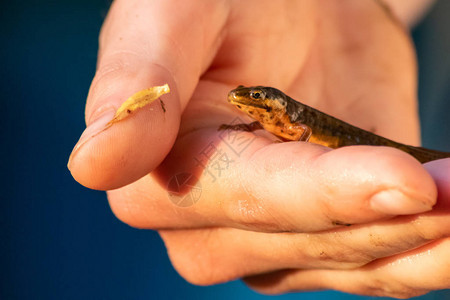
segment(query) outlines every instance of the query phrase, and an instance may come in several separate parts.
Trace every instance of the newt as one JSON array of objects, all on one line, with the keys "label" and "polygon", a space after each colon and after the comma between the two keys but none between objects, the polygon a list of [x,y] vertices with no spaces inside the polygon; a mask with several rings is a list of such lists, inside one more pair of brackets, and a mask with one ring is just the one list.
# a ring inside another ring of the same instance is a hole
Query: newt
[{"label": "newt", "polygon": [[228,93],[228,101],[257,121],[247,124],[223,125],[218,130],[230,129],[235,130],[254,131],[260,129],[264,129],[285,141],[307,141],[333,148],[355,145],[372,145],[393,147],[401,150],[411,155],[422,163],[438,159],[450,157],[450,153],[402,144],[357,127],[318,110],[293,99],[278,89],[260,86],[250,87],[239,86]]}]

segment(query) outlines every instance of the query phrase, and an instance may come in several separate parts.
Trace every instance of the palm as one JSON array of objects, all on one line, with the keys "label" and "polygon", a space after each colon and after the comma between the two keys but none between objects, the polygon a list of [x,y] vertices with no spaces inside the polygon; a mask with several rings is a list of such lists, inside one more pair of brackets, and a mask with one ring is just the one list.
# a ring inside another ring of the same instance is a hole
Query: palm
[{"label": "palm", "polygon": [[[221,45],[216,56],[201,78],[197,90],[186,108],[180,131],[184,133],[199,128],[210,127],[216,129],[222,124],[231,122],[239,113],[226,102],[226,95],[229,90],[239,84],[250,85],[267,85],[276,87],[284,91],[292,97],[361,127],[409,144],[419,144],[418,125],[415,109],[415,74],[412,48],[406,36],[398,24],[393,20],[386,21],[389,17],[380,7],[371,20],[361,16],[360,12],[349,13],[346,7],[340,3],[334,9],[321,11],[321,5],[297,8],[279,6],[277,2],[271,14],[271,22],[267,22],[267,5],[260,11],[254,9],[248,14],[249,8],[244,5],[236,10],[235,21],[229,25],[228,35]],[[317,19],[291,15],[291,11],[314,15],[313,10],[316,10]],[[389,49],[383,46],[386,39],[391,42]],[[340,14],[347,13],[344,21]],[[365,30],[354,30],[354,28],[365,28]]]}]

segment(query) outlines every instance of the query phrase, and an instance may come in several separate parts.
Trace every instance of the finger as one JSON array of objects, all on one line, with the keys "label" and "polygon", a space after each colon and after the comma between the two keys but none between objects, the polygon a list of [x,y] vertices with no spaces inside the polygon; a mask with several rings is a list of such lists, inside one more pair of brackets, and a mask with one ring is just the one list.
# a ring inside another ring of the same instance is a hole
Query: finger
[{"label": "finger", "polygon": [[226,30],[227,34],[210,70],[201,78],[212,81],[228,83],[235,86],[239,84],[248,85],[261,85],[274,86],[283,90],[292,85],[310,55],[311,47],[317,37],[317,1],[310,0],[288,1],[250,0],[246,1],[231,1],[232,10]]},{"label": "finger", "polygon": [[443,159],[430,162],[424,165],[433,178],[436,184],[438,192],[438,201],[434,209],[445,210],[450,209],[450,158],[446,158],[448,159]]},{"label": "finger", "polygon": [[[400,217],[392,220],[354,227],[312,234],[280,233],[279,234],[255,232],[228,228],[222,228],[191,230],[159,231],[168,250],[171,261],[180,274],[190,282],[198,284],[215,284],[247,276],[277,271],[283,269],[354,269],[365,265],[377,259],[401,253],[418,247],[441,238],[450,236],[450,219],[448,214],[437,214],[432,212],[422,216]],[[241,264],[245,260],[245,267]]]},{"label": "finger", "polygon": [[450,278],[449,274],[450,262],[448,255],[450,248],[450,239],[444,239],[426,245],[417,249],[392,257],[381,259],[361,268],[353,270],[287,270],[251,277],[245,280],[250,287],[262,293],[274,294],[298,291],[325,289],[332,289],[355,294],[375,296],[385,296],[399,298],[408,298],[421,295],[433,290],[445,289],[450,287]]},{"label": "finger", "polygon": [[[75,179],[85,186],[96,189],[113,189],[130,183],[148,173],[158,165],[169,151],[175,139],[178,130],[181,112],[191,95],[201,74],[209,63],[219,44],[222,29],[227,18],[226,1],[199,2],[173,1],[143,1],[117,0],[113,4],[102,29],[97,71],[88,96],[86,108],[86,122],[88,126],[73,151],[68,166]],[[140,90],[167,82],[171,89],[171,93],[154,102],[148,107],[137,112],[135,116],[122,121],[103,131],[107,122],[111,120],[116,109],[130,96]]]},{"label": "finger", "polygon": [[283,231],[306,232],[330,229],[338,226],[365,223],[399,214],[411,214],[430,210],[436,200],[436,188],[431,177],[416,160],[399,150],[383,147],[355,146],[334,150],[309,143],[296,142],[271,144],[268,140],[246,132],[219,132],[214,129],[204,129],[188,133],[180,137],[168,157],[156,171],[136,183],[109,193],[110,205],[116,215],[126,223],[142,228],[188,228],[210,226],[222,226],[262,231]]}]

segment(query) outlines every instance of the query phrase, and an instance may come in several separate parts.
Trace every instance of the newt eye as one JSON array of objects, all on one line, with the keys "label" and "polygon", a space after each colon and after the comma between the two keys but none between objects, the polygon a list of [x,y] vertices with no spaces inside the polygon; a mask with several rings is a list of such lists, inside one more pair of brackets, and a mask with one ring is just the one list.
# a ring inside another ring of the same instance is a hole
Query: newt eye
[{"label": "newt eye", "polygon": [[259,92],[251,92],[250,95],[250,97],[256,100],[261,98],[261,93]]}]

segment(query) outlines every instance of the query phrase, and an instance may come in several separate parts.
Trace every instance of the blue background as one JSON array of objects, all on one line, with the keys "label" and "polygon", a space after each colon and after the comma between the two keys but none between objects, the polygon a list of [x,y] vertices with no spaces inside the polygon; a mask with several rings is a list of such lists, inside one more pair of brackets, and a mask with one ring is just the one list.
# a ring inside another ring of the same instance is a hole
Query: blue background
[{"label": "blue background", "polygon": [[[185,282],[173,269],[167,257],[163,243],[155,232],[130,228],[116,219],[110,211],[104,193],[86,189],[75,182],[66,168],[68,156],[84,127],[84,105],[87,91],[95,69],[98,33],[109,4],[107,0],[71,1],[30,1],[2,2],[0,13],[1,62],[0,73],[0,92],[2,104],[0,115],[1,148],[0,255],[1,276],[0,299],[68,299],[91,298],[125,299],[169,299],[173,298],[198,299],[270,299],[249,290],[239,281],[211,287],[196,287]],[[450,150],[450,84],[450,23],[445,19],[450,13],[450,1],[442,0],[414,33],[419,53],[420,73],[420,103],[424,146]],[[280,299],[361,299],[365,298],[334,292],[320,292],[284,295]],[[440,292],[429,294],[428,299],[450,299],[450,293]]]}]

